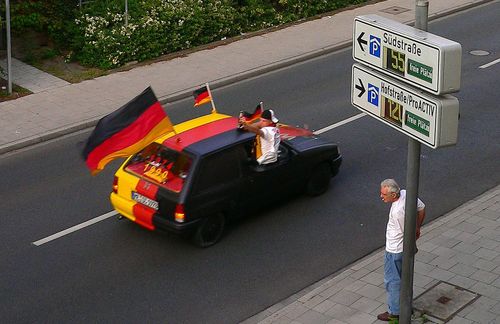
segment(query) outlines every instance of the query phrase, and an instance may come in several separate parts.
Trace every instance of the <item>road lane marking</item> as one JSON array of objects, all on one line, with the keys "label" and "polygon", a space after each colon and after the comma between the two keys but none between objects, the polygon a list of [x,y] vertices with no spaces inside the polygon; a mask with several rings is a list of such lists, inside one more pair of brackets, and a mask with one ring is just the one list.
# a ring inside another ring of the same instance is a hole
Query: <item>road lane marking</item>
[{"label": "road lane marking", "polygon": [[[79,230],[119,214],[115,211],[111,211],[107,213],[97,217],[54,234],[47,237],[31,243],[36,246],[39,246]],[[351,117],[344,120],[321,129],[314,132],[314,134],[318,135],[358,119],[366,115],[364,112],[359,114]]]},{"label": "road lane marking", "polygon": [[69,234],[96,223],[116,215],[119,214],[115,211],[112,211],[107,213],[87,221],[69,228],[34,242],[32,242],[33,245],[38,246],[49,242],[57,239],[61,237]]},{"label": "road lane marking", "polygon": [[489,63],[483,65],[478,68],[482,68],[481,69],[487,68],[500,62],[500,58],[497,59]]},{"label": "road lane marking", "polygon": [[343,125],[358,119],[366,115],[365,113],[361,113],[357,115],[355,115],[353,116],[337,123],[331,125],[321,129],[314,132],[314,134],[318,135],[328,131],[335,128]]}]

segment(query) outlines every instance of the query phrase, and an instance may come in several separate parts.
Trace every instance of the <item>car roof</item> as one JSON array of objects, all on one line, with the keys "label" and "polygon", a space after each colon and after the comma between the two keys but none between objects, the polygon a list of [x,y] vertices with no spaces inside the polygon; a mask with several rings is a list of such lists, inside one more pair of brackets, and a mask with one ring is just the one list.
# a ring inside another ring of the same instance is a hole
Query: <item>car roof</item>
[{"label": "car roof", "polygon": [[220,149],[236,143],[245,141],[255,137],[255,134],[239,130],[237,126],[238,124],[238,118],[218,113],[211,113],[211,114],[192,119],[174,126],[175,133],[170,133],[156,141],[176,151],[188,151],[199,155],[203,155]]},{"label": "car roof", "polygon": [[[256,134],[238,129],[238,118],[220,113],[210,113],[210,114],[195,118],[181,123],[174,126],[174,131],[158,139],[157,142],[177,151],[187,151],[199,155],[204,155],[238,143],[244,142],[254,138]],[[282,140],[286,141],[298,137],[308,137],[313,135],[311,131],[304,129],[282,124],[278,124],[281,134]]]}]

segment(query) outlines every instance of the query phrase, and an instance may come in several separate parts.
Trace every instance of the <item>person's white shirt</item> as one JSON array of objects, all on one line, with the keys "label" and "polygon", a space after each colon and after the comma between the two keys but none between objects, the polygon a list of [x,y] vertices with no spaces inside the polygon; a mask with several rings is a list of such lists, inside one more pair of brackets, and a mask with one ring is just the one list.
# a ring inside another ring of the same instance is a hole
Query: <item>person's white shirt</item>
[{"label": "person's white shirt", "polygon": [[[391,208],[389,214],[389,219],[387,224],[386,235],[386,251],[392,253],[399,253],[403,252],[404,223],[405,213],[406,190],[401,190],[399,199],[392,203]],[[421,200],[417,198],[417,212],[425,208],[425,204]]]},{"label": "person's white shirt", "polygon": [[280,133],[278,127],[268,126],[260,129],[261,132],[260,139],[261,150],[262,154],[256,161],[260,164],[267,164],[272,163],[277,161],[279,147],[280,141]]}]

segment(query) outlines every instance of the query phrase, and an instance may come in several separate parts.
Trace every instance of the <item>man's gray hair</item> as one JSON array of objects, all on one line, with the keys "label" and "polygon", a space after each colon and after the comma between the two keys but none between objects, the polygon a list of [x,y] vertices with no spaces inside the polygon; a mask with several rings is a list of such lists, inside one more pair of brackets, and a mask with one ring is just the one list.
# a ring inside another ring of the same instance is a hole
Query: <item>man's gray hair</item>
[{"label": "man's gray hair", "polygon": [[381,182],[381,187],[387,187],[389,192],[392,193],[396,193],[399,197],[400,192],[400,188],[397,182],[393,179],[386,179]]}]

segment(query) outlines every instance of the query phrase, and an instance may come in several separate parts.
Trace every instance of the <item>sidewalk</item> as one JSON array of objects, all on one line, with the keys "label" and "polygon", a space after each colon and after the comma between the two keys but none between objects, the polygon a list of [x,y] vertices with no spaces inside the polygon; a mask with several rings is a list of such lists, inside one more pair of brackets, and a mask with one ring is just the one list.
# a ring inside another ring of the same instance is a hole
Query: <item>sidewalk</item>
[{"label": "sidewalk", "polygon": [[[500,185],[494,188],[423,227],[422,235],[417,244],[419,250],[415,257],[414,272],[414,296],[413,307],[425,311],[428,323],[443,323],[445,319],[452,317],[448,323],[458,324],[475,323],[500,323],[500,231]],[[386,296],[383,281],[383,257],[384,249],[382,248],[338,273],[326,278],[256,315],[246,320],[242,324],[268,323],[295,324],[350,323],[354,324],[385,323],[377,320],[377,314],[387,311]],[[442,298],[444,304],[437,301],[443,297],[451,298],[448,302]]]},{"label": "sidewalk", "polygon": [[[323,55],[351,45],[353,22],[355,15],[376,14],[408,24],[414,20],[415,0],[386,0],[250,38],[172,59],[74,84],[70,84],[17,61],[13,60],[13,82],[31,90],[33,94],[18,99],[0,103],[0,154],[38,143],[93,126],[102,117],[118,108],[150,85],[161,101],[169,101],[191,95],[192,90],[206,82],[215,88],[317,56]],[[450,323],[500,323],[500,216],[500,185],[424,227],[415,261],[414,292],[414,308],[423,308],[431,315],[425,315],[431,322],[439,323],[453,315]],[[332,323],[377,323],[376,314],[386,311],[385,291],[383,287],[383,248],[351,265],[347,268],[322,280],[244,321],[243,324],[266,323]],[[429,15],[430,19],[491,1],[487,0],[440,0],[430,2]],[[256,48],[261,55],[254,55]],[[439,297],[442,303],[435,302]]]},{"label": "sidewalk", "polygon": [[[213,89],[223,85],[316,56],[328,53],[351,44],[354,16],[375,13],[407,24],[414,20],[415,0],[386,0],[300,24],[263,35],[248,38],[225,45],[192,53],[186,56],[135,68],[129,71],[116,73],[75,84],[60,83],[55,89],[51,80],[48,88],[39,83],[29,82],[37,76],[27,74],[38,73],[36,69],[29,69],[21,75],[14,71],[14,83],[32,90],[33,94],[13,100],[0,103],[0,154],[93,126],[99,119],[120,107],[150,84],[160,100],[170,101],[190,94],[192,90],[206,82],[210,83]],[[429,19],[492,0],[441,0],[430,2]],[[254,55],[256,48],[261,55]]]}]

